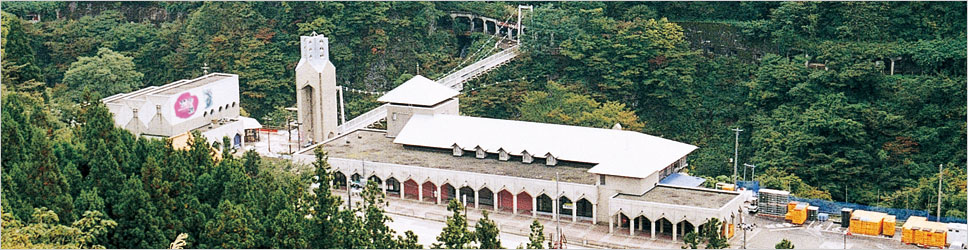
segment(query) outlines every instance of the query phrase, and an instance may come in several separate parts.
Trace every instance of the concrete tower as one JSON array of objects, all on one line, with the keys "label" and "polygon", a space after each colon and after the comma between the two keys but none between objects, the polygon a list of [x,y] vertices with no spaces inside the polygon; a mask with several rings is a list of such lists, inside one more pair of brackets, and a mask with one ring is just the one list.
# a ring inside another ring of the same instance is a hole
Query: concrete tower
[{"label": "concrete tower", "polygon": [[337,93],[335,71],[335,67],[329,60],[328,38],[323,35],[313,33],[312,36],[301,36],[301,58],[295,69],[298,117],[298,122],[302,123],[299,133],[310,139],[316,144],[337,135]]}]

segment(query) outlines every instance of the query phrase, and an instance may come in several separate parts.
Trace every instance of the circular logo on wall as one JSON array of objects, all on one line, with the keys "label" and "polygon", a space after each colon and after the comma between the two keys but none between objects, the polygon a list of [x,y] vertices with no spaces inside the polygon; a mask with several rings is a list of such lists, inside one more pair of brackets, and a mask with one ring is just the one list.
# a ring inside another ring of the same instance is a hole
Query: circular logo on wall
[{"label": "circular logo on wall", "polygon": [[185,92],[178,97],[174,105],[175,115],[180,118],[188,118],[192,116],[196,112],[198,104],[198,98],[188,92]]}]

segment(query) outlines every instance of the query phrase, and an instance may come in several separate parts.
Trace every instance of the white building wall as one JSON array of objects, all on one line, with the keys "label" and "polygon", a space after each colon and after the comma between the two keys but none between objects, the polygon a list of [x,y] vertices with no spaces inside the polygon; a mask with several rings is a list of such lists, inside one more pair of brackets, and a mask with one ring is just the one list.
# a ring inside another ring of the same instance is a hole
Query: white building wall
[{"label": "white building wall", "polygon": [[[465,185],[479,191],[485,186],[495,193],[505,190],[516,195],[524,190],[533,197],[537,197],[544,193],[554,198],[555,186],[555,181],[468,172],[385,163],[330,157],[328,161],[334,170],[341,172],[348,177],[356,173],[367,178],[371,175],[375,175],[384,181],[392,176],[402,183],[411,178],[419,184],[430,181],[437,185],[449,184],[458,189]],[[598,205],[600,198],[595,185],[560,182],[559,187],[562,195],[574,201],[584,198],[594,205]],[[300,154],[294,155],[293,160],[304,164],[311,164],[315,157],[311,155]],[[598,221],[605,221],[603,217],[598,216]],[[603,211],[599,206],[598,211]],[[364,173],[364,164],[366,172]]]},{"label": "white building wall", "polygon": [[451,99],[438,104],[432,107],[407,106],[395,104],[391,104],[387,106],[387,137],[396,137],[405,126],[407,122],[413,115],[418,114],[434,115],[439,114],[458,115],[459,109],[459,102],[457,98],[451,98]]}]

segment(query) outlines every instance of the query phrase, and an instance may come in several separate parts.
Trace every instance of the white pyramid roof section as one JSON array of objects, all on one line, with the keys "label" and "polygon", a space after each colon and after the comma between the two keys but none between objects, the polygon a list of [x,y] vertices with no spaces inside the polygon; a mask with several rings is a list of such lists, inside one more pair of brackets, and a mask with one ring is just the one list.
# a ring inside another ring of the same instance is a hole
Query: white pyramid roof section
[{"label": "white pyramid roof section", "polygon": [[452,115],[418,115],[413,116],[395,139],[393,143],[428,147],[450,149],[455,143],[464,150],[472,150],[479,145],[490,153],[496,153],[502,148],[512,155],[520,156],[525,150],[536,157],[543,158],[549,153],[560,160],[597,164],[587,172],[598,174],[643,178],[663,169],[695,150],[695,146],[646,134],[630,131],[550,124]]},{"label": "white pyramid roof section", "polygon": [[456,96],[460,93],[455,90],[439,84],[434,81],[420,75],[417,75],[382,96],[377,100],[380,102],[417,105],[422,106],[431,106]]}]

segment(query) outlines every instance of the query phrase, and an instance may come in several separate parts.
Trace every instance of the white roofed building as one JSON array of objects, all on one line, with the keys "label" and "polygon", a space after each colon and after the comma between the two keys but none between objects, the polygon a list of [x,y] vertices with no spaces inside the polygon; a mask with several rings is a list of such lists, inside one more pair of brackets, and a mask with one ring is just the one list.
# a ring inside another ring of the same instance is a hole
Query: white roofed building
[{"label": "white roofed building", "polygon": [[234,147],[243,147],[244,130],[261,127],[254,119],[240,116],[238,74],[211,73],[194,79],[184,79],[160,86],[153,86],[127,93],[116,94],[101,100],[113,115],[116,127],[121,127],[136,135],[157,138],[168,138],[180,136],[196,130],[208,139],[209,143],[221,143],[222,137],[229,137]]},{"label": "white roofed building", "polygon": [[[375,180],[389,196],[445,204],[448,200],[457,199],[471,207],[538,216],[560,215],[565,220],[609,223],[611,230],[626,228],[628,234],[651,232],[650,237],[670,233],[674,240],[713,217],[727,222],[722,231],[731,236],[745,198],[739,192],[660,184],[662,179],[687,167],[687,156],[699,147],[638,132],[622,130],[620,124],[610,128],[596,128],[463,116],[459,114],[458,92],[422,76],[416,76],[377,99],[386,105],[386,130],[360,129],[345,133],[316,145],[324,149],[335,174],[334,188],[346,188],[348,181]],[[314,160],[313,146],[294,155],[295,160],[307,162]]]}]

